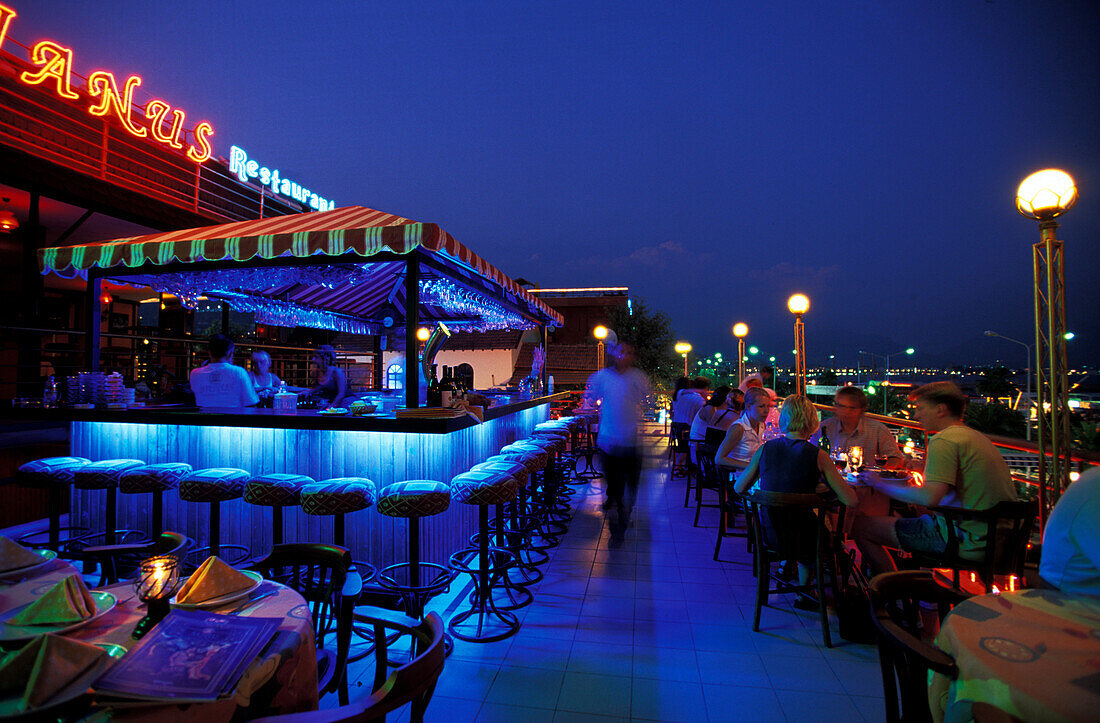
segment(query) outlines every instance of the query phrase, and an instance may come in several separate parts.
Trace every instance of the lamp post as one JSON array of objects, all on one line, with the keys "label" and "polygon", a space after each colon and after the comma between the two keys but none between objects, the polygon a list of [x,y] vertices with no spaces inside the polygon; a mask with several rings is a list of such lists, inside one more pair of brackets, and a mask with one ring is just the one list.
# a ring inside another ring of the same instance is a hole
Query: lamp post
[{"label": "lamp post", "polygon": [[1078,192],[1073,180],[1066,172],[1055,169],[1045,169],[1029,175],[1018,187],[1015,202],[1018,213],[1039,222],[1041,240],[1033,246],[1033,269],[1034,273],[1038,438],[1039,449],[1038,466],[1040,509],[1040,527],[1044,524],[1048,510],[1055,504],[1067,484],[1070,464],[1070,446],[1065,316],[1065,279],[1063,243],[1056,238],[1057,223],[1054,219],[1069,210],[1077,202]]},{"label": "lamp post", "polygon": [[743,322],[737,322],[732,328],[733,335],[738,339],[738,372],[737,381],[739,385],[744,376],[745,344],[745,337],[749,333],[749,328],[747,324]]},{"label": "lamp post", "polygon": [[604,340],[608,337],[609,329],[603,325],[599,325],[593,329],[593,335],[597,340],[597,370],[602,370],[605,365],[605,344]]},{"label": "lamp post", "polygon": [[1026,431],[1026,440],[1031,441],[1031,424],[1030,417],[1032,405],[1031,398],[1032,389],[1031,380],[1031,354],[1032,345],[1023,342],[996,332],[992,330],[985,330],[984,336],[1000,338],[1023,346],[1027,351],[1027,359],[1026,376],[1028,408],[1025,415]]},{"label": "lamp post", "polygon": [[688,377],[688,366],[687,355],[692,349],[692,345],[685,341],[680,341],[675,344],[674,349],[675,351],[683,356],[684,360],[684,376]]},{"label": "lamp post", "polygon": [[795,335],[795,350],[796,364],[795,368],[796,382],[796,394],[805,395],[806,383],[806,359],[804,337],[804,325],[802,317],[808,310],[810,306],[810,300],[805,294],[797,293],[790,296],[787,302],[787,306],[790,312],[795,315],[794,331]]}]

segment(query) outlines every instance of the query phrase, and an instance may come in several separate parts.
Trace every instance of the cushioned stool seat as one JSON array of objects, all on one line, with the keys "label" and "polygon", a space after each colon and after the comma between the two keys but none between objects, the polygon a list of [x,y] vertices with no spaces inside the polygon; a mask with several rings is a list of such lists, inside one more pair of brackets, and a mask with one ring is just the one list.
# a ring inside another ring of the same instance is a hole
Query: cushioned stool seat
[{"label": "cushioned stool seat", "polygon": [[161,492],[176,488],[182,478],[193,471],[192,465],[184,463],[163,463],[141,466],[124,471],[119,478],[119,491],[125,494],[137,494]]},{"label": "cushioned stool seat", "polygon": [[179,493],[182,500],[192,502],[207,502],[211,503],[241,498],[250,475],[246,470],[232,468],[208,468],[193,471],[182,478],[179,483]]},{"label": "cushioned stool seat", "polygon": [[330,479],[307,485],[301,490],[301,505],[303,513],[319,516],[334,515],[334,544],[343,547],[345,536],[344,515],[368,508],[377,502],[377,488],[373,481],[364,477],[344,477]]},{"label": "cushioned stool seat", "polygon": [[[455,637],[474,642],[489,642],[503,639],[515,634],[521,628],[516,614],[496,606],[492,586],[506,582],[507,571],[516,566],[518,559],[511,551],[489,545],[489,505],[498,505],[498,525],[502,523],[501,506],[515,497],[518,491],[518,483],[515,477],[503,471],[484,469],[465,472],[454,477],[450,484],[452,498],[457,502],[479,506],[479,532],[476,546],[455,552],[450,558],[450,568],[456,572],[469,574],[473,577],[474,587],[469,607],[456,613],[449,622],[449,629]],[[472,629],[466,622],[477,616]]]},{"label": "cushioned stool seat", "polygon": [[[209,555],[219,555],[223,547],[220,542],[220,502],[241,498],[245,487],[251,475],[245,470],[233,468],[209,468],[191,471],[179,481],[179,497],[184,501],[210,504],[210,534]],[[240,546],[225,546],[227,550],[231,547],[243,552],[241,558],[228,562],[234,564],[242,561],[248,557],[248,549]]]},{"label": "cushioned stool seat", "polygon": [[176,488],[183,477],[193,471],[191,465],[184,463],[161,463],[133,468],[125,471],[119,477],[118,487],[121,494],[153,494],[153,513],[152,537],[159,536],[163,531],[163,492]]},{"label": "cushioned stool seat", "polygon": [[89,459],[78,457],[52,457],[32,461],[19,466],[16,475],[17,482],[20,486],[29,487],[44,488],[51,487],[57,484],[72,484],[77,470],[91,463]]},{"label": "cushioned stool seat", "polygon": [[[47,540],[41,540],[38,532],[20,537],[18,541],[22,544],[30,546],[38,546],[45,545],[57,551],[61,543],[60,517],[62,496],[68,492],[68,488],[73,482],[77,470],[91,463],[89,459],[69,456],[44,458],[25,463],[19,467],[16,473],[16,481],[19,486],[48,490],[49,530]],[[70,527],[65,530],[69,533],[68,539],[75,539],[88,530]]]},{"label": "cushioned stool seat", "polygon": [[402,517],[422,517],[435,515],[445,511],[450,507],[451,496],[449,486],[442,482],[431,480],[408,480],[387,485],[381,492],[377,504],[378,512],[387,516]]},{"label": "cushioned stool seat", "polygon": [[106,545],[115,545],[121,532],[124,538],[132,532],[117,530],[117,493],[121,475],[127,471],[145,466],[145,461],[134,459],[111,459],[93,462],[78,469],[74,472],[73,488],[84,490],[107,490],[107,499],[104,506],[105,520],[104,533],[101,538]]},{"label": "cushioned stool seat", "polygon": [[303,488],[307,485],[316,483],[313,478],[305,475],[280,473],[274,473],[253,477],[247,482],[243,494],[243,499],[249,504],[272,507],[272,541],[275,546],[283,543],[284,518],[282,507],[299,505]]}]

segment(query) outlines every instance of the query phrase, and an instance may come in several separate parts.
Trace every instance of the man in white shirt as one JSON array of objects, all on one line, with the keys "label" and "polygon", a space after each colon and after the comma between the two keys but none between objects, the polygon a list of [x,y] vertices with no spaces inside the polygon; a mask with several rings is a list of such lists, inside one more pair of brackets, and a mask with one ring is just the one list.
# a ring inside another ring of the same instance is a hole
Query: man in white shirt
[{"label": "man in white shirt", "polygon": [[[614,360],[613,366],[600,370],[590,377],[586,394],[589,402],[601,402],[599,429],[597,444],[601,452],[604,473],[607,483],[607,501],[604,507],[616,506],[618,514],[616,523],[611,526],[612,541],[620,544],[628,524],[633,501],[636,495],[641,469],[641,455],[639,432],[645,400],[649,393],[649,385],[645,374],[632,366],[635,358],[633,344],[624,342],[610,347],[609,352]],[[629,500],[624,493],[629,488]]]},{"label": "man in white shirt", "polygon": [[228,337],[218,334],[210,338],[208,347],[209,363],[191,371],[189,381],[198,406],[202,408],[223,407],[227,408],[251,406],[258,404],[259,400],[246,370],[232,363],[234,344]]}]

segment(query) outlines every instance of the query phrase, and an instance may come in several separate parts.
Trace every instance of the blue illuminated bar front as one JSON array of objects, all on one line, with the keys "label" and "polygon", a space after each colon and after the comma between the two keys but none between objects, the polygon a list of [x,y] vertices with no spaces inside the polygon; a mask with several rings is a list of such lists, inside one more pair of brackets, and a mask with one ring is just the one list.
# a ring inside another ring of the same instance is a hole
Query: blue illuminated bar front
[{"label": "blue illuminated bar front", "polygon": [[[308,475],[316,480],[350,476],[368,477],[381,489],[391,483],[411,479],[431,479],[446,482],[529,432],[549,415],[546,403],[447,433],[432,433],[199,425],[195,424],[76,421],[71,423],[71,454],[91,459],[134,458],[150,463],[187,462],[195,468],[226,467],[241,468],[253,474],[292,473]],[[346,543],[356,559],[382,566],[405,560],[405,521],[369,509],[346,516]],[[477,525],[476,508],[454,503],[447,512],[421,522],[422,556],[425,561],[445,563],[452,552],[464,546]],[[245,545],[257,556],[271,547],[271,508],[234,500],[222,503],[222,544]],[[208,506],[181,501],[174,490],[164,495],[165,529],[183,532],[203,546],[208,542]],[[284,542],[332,542],[333,518],[306,515],[296,508],[286,508]],[[103,530],[105,492],[74,490],[72,510],[73,525]],[[119,494],[118,523],[122,529],[150,530],[152,495]]]}]

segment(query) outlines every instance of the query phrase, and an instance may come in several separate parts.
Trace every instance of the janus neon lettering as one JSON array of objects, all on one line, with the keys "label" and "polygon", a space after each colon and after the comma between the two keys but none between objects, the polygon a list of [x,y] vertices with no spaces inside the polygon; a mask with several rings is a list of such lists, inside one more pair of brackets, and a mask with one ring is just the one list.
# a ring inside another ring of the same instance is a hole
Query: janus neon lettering
[{"label": "janus neon lettering", "polygon": [[279,170],[262,167],[255,159],[249,159],[246,151],[234,145],[230,148],[229,171],[237,175],[239,180],[246,183],[254,178],[274,193],[292,198],[307,205],[312,209],[322,211],[335,209],[335,202],[320,197],[309,189],[289,179],[280,176]]},{"label": "janus neon lettering", "polygon": [[[133,91],[142,84],[141,76],[130,75],[120,88],[112,73],[98,70],[88,77],[87,92],[92,99],[88,110],[94,116],[115,116],[127,132],[137,137],[151,137],[158,142],[177,150],[183,149],[183,126],[185,113],[160,100],[153,100],[145,108],[146,125],[139,122],[140,112],[135,113],[133,103]],[[70,100],[80,100],[82,96],[72,88],[73,50],[50,40],[43,40],[34,45],[30,53],[30,61],[37,69],[22,72],[19,78],[24,84],[50,86],[58,97]],[[195,163],[203,163],[211,157],[213,150],[209,140],[215,130],[207,121],[196,125],[186,152],[187,157]],[[17,12],[0,3],[0,46],[2,46]]]}]

